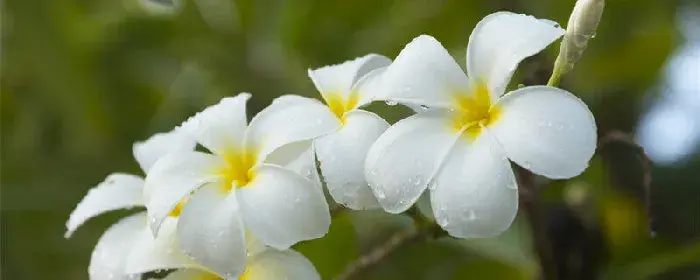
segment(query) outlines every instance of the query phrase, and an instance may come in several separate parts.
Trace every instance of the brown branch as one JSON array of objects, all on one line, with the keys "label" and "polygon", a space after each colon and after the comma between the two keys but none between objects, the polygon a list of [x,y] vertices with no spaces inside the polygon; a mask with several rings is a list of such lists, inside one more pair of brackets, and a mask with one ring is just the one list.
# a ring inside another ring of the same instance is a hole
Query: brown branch
[{"label": "brown branch", "polygon": [[[414,212],[409,211],[406,213],[414,218],[415,225],[407,228],[392,235],[387,241],[375,248],[366,254],[361,256],[356,260],[348,265],[340,275],[334,278],[334,280],[346,280],[351,279],[356,276],[362,271],[367,269],[375,265],[403,246],[413,243],[418,243],[438,238],[446,234],[436,223],[430,223],[418,222],[414,216]],[[417,218],[422,221],[424,218]]]},{"label": "brown branch", "polygon": [[627,133],[620,131],[612,131],[609,132],[599,139],[598,146],[598,150],[600,150],[607,145],[614,143],[624,144],[636,150],[643,174],[642,175],[642,184],[644,196],[643,200],[645,205],[648,217],[648,231],[651,233],[652,229],[651,194],[652,172],[652,163],[645,151],[634,139],[632,136]]},{"label": "brown branch", "polygon": [[557,279],[557,268],[555,264],[548,234],[546,222],[543,218],[545,209],[542,208],[539,202],[539,189],[535,184],[533,174],[529,171],[519,166],[514,166],[516,176],[518,184],[521,209],[524,211],[530,225],[534,243],[535,250],[538,256],[541,269],[541,279],[548,280]]}]

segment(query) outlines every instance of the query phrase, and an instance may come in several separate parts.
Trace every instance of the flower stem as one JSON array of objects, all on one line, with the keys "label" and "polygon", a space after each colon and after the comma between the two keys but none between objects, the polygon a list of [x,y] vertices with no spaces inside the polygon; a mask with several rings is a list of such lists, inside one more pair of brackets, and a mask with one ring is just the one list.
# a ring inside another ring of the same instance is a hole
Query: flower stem
[{"label": "flower stem", "polygon": [[547,85],[549,86],[556,87],[559,85],[562,73],[562,67],[560,66],[561,62],[559,57],[557,57],[556,61],[555,61],[552,74],[549,79]]}]

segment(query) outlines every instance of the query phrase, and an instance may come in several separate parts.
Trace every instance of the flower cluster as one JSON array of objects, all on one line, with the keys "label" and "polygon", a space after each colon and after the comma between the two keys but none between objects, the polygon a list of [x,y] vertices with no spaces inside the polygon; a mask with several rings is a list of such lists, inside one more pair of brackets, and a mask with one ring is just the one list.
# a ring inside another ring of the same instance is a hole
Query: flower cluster
[{"label": "flower cluster", "polygon": [[[292,95],[280,96],[248,122],[245,104],[252,94],[244,93],[225,98],[183,122],[179,127],[134,145],[134,155],[147,177],[114,173],[87,194],[71,215],[67,225],[67,237],[88,219],[110,210],[144,206],[147,211],[120,220],[103,234],[93,252],[89,272],[91,279],[139,279],[144,272],[178,268],[165,279],[320,279],[311,262],[289,248],[300,241],[322,238],[328,231],[331,219],[322,180],[333,200],[353,210],[380,209],[396,214],[409,209],[428,188],[435,221],[452,236],[461,238],[494,236],[510,226],[518,209],[518,191],[511,161],[537,174],[556,179],[573,177],[584,171],[596,147],[596,125],[591,113],[584,103],[567,91],[549,86],[528,86],[506,93],[511,77],[521,60],[538,53],[565,33],[555,22],[501,11],[488,16],[478,23],[468,40],[466,74],[436,39],[422,34],[407,45],[394,60],[372,54],[339,64],[310,70],[308,74],[324,101]],[[414,107],[417,113],[390,126],[382,117],[360,108],[377,100]]]}]

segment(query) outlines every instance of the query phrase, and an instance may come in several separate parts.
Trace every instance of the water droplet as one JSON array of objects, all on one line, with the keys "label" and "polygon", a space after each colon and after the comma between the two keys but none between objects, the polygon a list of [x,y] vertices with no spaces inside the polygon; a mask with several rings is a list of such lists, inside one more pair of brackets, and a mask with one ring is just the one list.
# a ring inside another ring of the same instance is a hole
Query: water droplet
[{"label": "water droplet", "polygon": [[375,191],[375,193],[377,197],[377,198],[381,200],[386,198],[386,195],[382,188],[377,188],[373,190]]},{"label": "water droplet", "polygon": [[428,189],[432,191],[433,190],[436,188],[436,184],[435,181],[430,181],[428,184]]},{"label": "water droplet", "polygon": [[394,106],[398,104],[398,102],[394,100],[390,99],[387,99],[385,102],[386,104],[390,106]]},{"label": "water droplet", "polygon": [[597,35],[598,34],[594,32],[591,36],[590,38],[595,38]]},{"label": "water droplet", "polygon": [[418,186],[422,184],[422,178],[417,176],[413,178],[413,184],[414,186]]},{"label": "water droplet", "polygon": [[420,107],[421,111],[426,112],[424,111],[428,111],[429,107],[425,105],[420,105]]}]

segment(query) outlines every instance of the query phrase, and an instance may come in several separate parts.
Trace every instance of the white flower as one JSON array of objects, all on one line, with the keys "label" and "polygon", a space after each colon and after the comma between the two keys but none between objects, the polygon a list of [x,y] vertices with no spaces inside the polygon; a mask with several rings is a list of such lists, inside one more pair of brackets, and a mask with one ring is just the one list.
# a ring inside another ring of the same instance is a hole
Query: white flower
[{"label": "white flower", "polygon": [[335,201],[349,208],[358,210],[363,209],[379,208],[379,204],[367,184],[364,175],[364,162],[369,149],[376,139],[390,126],[385,120],[373,113],[358,108],[372,101],[376,92],[376,86],[381,74],[392,61],[387,58],[379,55],[371,54],[341,64],[324,67],[307,72],[325,101],[329,109],[341,122],[334,133],[318,138],[314,143],[322,172],[330,194]]},{"label": "white flower", "polygon": [[[158,238],[154,239],[147,226],[145,212],[141,212],[122,219],[113,225],[102,235],[93,251],[88,271],[91,279],[140,279],[140,273],[167,268],[177,268],[198,267],[189,258],[180,252],[174,237],[176,219],[170,218],[166,221],[161,234]],[[72,213],[66,225],[67,229],[64,237],[69,238],[77,228],[89,219],[108,211],[138,207],[143,207],[143,179],[139,176],[119,173],[115,173],[108,176],[105,181],[90,190]],[[134,156],[144,172],[148,171],[157,158],[172,152],[192,150],[196,143],[178,131],[157,134],[143,142],[135,143],[133,148]]]},{"label": "white flower", "polygon": [[150,226],[155,235],[168,215],[180,215],[177,231],[181,249],[196,261],[222,277],[231,278],[241,274],[246,264],[245,229],[249,230],[265,244],[283,251],[299,241],[318,238],[326,234],[330,224],[330,215],[324,195],[318,184],[283,166],[288,165],[308,165],[298,163],[305,161],[312,162],[313,157],[308,145],[295,145],[300,149],[288,148],[282,146],[308,140],[333,131],[341,122],[319,102],[308,98],[289,96],[279,99],[258,114],[247,125],[245,105],[251,94],[243,93],[235,97],[225,98],[186,121],[181,127],[212,153],[186,152],[168,155],[158,160],[148,174],[145,185],[145,194]]},{"label": "white flower", "polygon": [[431,203],[437,222],[454,237],[478,237],[495,235],[508,228],[517,212],[518,199],[516,182],[509,160],[535,173],[556,179],[576,176],[586,168],[596,146],[596,128],[593,116],[584,103],[568,92],[553,87],[539,86],[522,88],[503,95],[518,62],[540,51],[561,36],[564,31],[554,22],[506,12],[490,14],[479,22],[470,37],[467,49],[467,76],[441,45],[432,37],[420,36],[407,45],[383,75],[383,99],[403,103],[427,106],[431,109],[397,122],[384,133],[371,148],[366,161],[366,177],[385,211],[396,213],[404,211],[412,205],[426,188],[430,189]]},{"label": "white flower", "polygon": [[[282,251],[271,249],[267,249],[259,253],[249,256],[249,260],[244,272],[238,279],[241,280],[319,280],[321,279],[312,263],[302,255],[297,252],[290,249]],[[197,269],[183,269],[170,274],[163,280],[182,280],[203,279],[212,280],[221,279],[217,275],[205,270]]]}]

